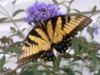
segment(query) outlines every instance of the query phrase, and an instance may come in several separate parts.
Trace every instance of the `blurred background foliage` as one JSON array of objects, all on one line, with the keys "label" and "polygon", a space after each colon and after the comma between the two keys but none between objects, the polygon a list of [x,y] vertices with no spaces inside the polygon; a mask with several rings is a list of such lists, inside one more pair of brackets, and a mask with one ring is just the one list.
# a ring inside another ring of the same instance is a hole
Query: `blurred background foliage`
[{"label": "blurred background foliage", "polygon": [[[79,36],[80,37],[74,37],[72,41],[72,46],[69,51],[65,54],[61,54],[57,56],[57,59],[53,62],[47,63],[49,62],[34,62],[23,67],[22,68],[20,75],[79,75],[83,75],[83,71],[82,71],[84,66],[89,69],[90,72],[94,74],[92,75],[100,75],[100,44],[93,40],[94,36],[94,32],[93,27],[89,26],[88,25],[87,30],[88,33],[91,37],[91,42],[88,42],[86,38],[86,37],[81,36],[82,31]],[[21,50],[21,48],[23,44],[25,37],[26,36],[22,33],[24,32],[26,28],[20,29],[16,22],[15,22],[13,18],[17,15],[26,11],[23,9],[19,9],[13,12],[12,15],[9,15],[7,11],[6,11],[2,5],[0,5],[0,9],[4,10],[2,11],[0,11],[0,15],[1,14],[6,16],[4,18],[0,18],[0,23],[3,22],[10,21],[12,22],[14,26],[10,27],[11,33],[11,35],[7,36],[5,36],[5,35],[0,38],[0,49],[0,54],[3,54],[3,56],[0,60],[0,72],[4,74],[5,75],[19,75],[16,73],[17,69],[13,70],[14,71],[9,70],[5,70],[3,67],[6,61],[6,59],[5,55],[11,53],[13,53],[20,54]],[[80,11],[76,9],[71,9],[71,5],[74,0],[66,0],[61,2],[57,2],[57,0],[53,0],[54,4],[61,5],[65,6],[67,10],[67,11],[69,15],[71,10],[73,10],[77,12],[75,13],[82,14],[81,11]],[[90,17],[96,14],[96,6],[92,6],[94,7],[91,10]],[[11,37],[13,37],[16,36],[24,40],[20,41],[14,42],[14,39]],[[17,1],[18,0],[16,0],[12,1],[13,6]],[[70,6],[66,6],[65,1],[70,4],[68,5]],[[71,51],[74,50],[74,53],[71,54],[70,51]],[[78,69],[74,68],[77,67],[78,67]]]}]

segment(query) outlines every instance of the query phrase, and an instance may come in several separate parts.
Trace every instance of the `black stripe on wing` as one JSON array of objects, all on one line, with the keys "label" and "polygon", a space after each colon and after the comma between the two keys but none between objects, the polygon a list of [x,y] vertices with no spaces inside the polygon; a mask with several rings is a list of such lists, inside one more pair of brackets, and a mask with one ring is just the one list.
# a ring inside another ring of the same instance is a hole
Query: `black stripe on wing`
[{"label": "black stripe on wing", "polygon": [[[86,19],[79,23],[79,25],[74,28],[70,33],[63,37],[62,41],[57,44],[54,45],[54,47],[57,51],[61,53],[65,53],[68,48],[69,47],[73,44],[71,43],[72,37],[73,37],[78,33],[76,32],[80,31],[90,23],[91,23],[92,20],[90,18],[86,17]],[[67,23],[69,23],[71,20],[70,15],[67,19]],[[65,20],[65,17],[62,17],[62,21],[66,21]],[[63,24],[66,25],[68,24]],[[83,16],[82,15],[82,17],[83,17]],[[68,18],[69,18],[69,19],[68,20]],[[63,23],[64,23],[65,22],[63,22]]]}]

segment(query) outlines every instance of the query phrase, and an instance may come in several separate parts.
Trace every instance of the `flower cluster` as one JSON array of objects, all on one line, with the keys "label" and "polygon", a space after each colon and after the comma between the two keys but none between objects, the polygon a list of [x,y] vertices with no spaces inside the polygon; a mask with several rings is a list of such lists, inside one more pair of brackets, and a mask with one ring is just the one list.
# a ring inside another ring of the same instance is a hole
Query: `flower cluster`
[{"label": "flower cluster", "polygon": [[25,19],[30,25],[33,21],[35,23],[41,21],[41,20],[45,20],[51,17],[61,15],[61,14],[57,5],[52,4],[38,3],[34,3],[34,5],[30,6],[27,10],[27,12],[26,10],[27,15]]},{"label": "flower cluster", "polygon": [[100,25],[97,23],[93,23],[93,28],[92,26],[93,33],[97,35],[98,33],[99,35],[100,29]]}]

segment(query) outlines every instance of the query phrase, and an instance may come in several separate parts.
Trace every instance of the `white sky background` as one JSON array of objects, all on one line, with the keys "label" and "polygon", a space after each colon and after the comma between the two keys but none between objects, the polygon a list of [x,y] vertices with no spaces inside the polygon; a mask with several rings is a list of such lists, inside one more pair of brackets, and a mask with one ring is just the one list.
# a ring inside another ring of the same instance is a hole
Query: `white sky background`
[{"label": "white sky background", "polygon": [[[83,11],[87,11],[90,10],[95,4],[97,7],[97,9],[100,9],[100,0],[75,0],[72,5],[72,8],[78,9],[78,10]],[[9,13],[11,16],[11,13],[15,10],[21,8],[25,9],[29,6],[34,3],[35,0],[18,0],[15,6],[15,8],[13,11],[12,5],[8,3],[10,3],[10,2],[14,0],[0,0],[0,4],[4,6],[5,8]],[[10,26],[14,26],[13,25],[12,23],[1,23],[0,26],[0,37],[4,35],[9,35],[10,33]],[[25,27],[29,28],[30,27],[27,23],[23,22],[19,22],[17,23],[20,27],[21,28]],[[96,35],[96,37],[94,39],[98,42],[100,43],[100,34]],[[87,34],[85,30],[84,29],[83,35],[89,39],[90,39],[89,35]],[[95,22],[97,17],[100,16],[100,14],[97,15],[92,17],[93,21],[94,22]],[[19,15],[15,18],[18,18],[25,17],[25,13]],[[41,1],[44,2],[42,1],[49,2],[47,1],[51,2],[51,0],[39,0],[37,1]],[[84,72],[84,75],[90,75],[91,74],[87,72],[86,74]],[[0,18],[3,17],[0,13]],[[25,35],[27,35],[28,32],[27,31]],[[13,63],[10,63],[10,67],[12,64]],[[18,38],[17,40],[19,40]]]}]

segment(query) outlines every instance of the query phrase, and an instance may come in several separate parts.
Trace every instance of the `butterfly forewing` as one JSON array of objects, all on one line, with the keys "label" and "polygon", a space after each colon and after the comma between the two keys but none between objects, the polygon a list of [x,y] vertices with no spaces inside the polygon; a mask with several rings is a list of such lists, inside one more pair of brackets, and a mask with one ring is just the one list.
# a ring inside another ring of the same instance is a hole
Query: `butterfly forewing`
[{"label": "butterfly forewing", "polygon": [[[64,17],[66,20],[66,22],[63,26],[62,30],[63,30],[65,35],[63,37],[62,41],[57,43],[58,44],[54,44],[56,45],[54,46],[57,51],[61,53],[65,53],[69,46],[70,48],[71,44],[71,40],[74,35],[77,34],[78,31],[80,31],[90,23],[91,23],[92,20],[89,18],[85,16],[70,16],[67,18],[68,17]],[[68,18],[69,18],[69,19],[68,20]]]}]

